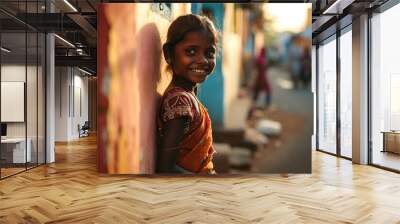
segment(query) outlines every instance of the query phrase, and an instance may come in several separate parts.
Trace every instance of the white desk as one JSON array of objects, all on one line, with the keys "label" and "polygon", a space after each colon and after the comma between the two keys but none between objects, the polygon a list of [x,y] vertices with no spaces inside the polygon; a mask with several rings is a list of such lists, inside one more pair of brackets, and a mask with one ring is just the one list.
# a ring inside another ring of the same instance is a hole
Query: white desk
[{"label": "white desk", "polygon": [[[1,139],[1,144],[2,156],[8,152],[12,152],[12,163],[20,163],[31,162],[31,146],[32,142],[30,138],[27,138],[27,146],[26,155],[25,152],[25,138],[7,138],[5,139]],[[27,161],[24,160],[27,158]]]}]

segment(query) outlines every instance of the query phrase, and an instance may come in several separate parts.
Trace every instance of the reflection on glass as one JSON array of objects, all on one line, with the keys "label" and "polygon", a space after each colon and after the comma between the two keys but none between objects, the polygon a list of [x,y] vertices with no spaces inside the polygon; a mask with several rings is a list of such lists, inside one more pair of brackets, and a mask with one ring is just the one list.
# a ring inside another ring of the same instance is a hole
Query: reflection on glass
[{"label": "reflection on glass", "polygon": [[341,70],[340,77],[340,114],[341,126],[341,155],[350,158],[352,157],[352,34],[351,30],[342,35],[340,38],[340,66]]},{"label": "reflection on glass", "polygon": [[318,71],[318,105],[319,109],[318,126],[318,146],[320,150],[326,151],[332,153],[336,153],[336,40],[334,39],[329,42],[323,45],[318,48],[318,62],[319,66]]}]

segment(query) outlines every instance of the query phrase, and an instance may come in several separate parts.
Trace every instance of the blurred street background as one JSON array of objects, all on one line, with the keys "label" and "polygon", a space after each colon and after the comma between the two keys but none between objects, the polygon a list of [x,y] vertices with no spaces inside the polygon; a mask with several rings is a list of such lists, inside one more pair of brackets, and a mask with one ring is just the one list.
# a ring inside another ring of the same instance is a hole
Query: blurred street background
[{"label": "blurred street background", "polygon": [[[223,46],[222,63],[222,77],[229,80],[224,80],[224,109],[220,117],[216,105],[214,91],[210,91],[214,79],[210,78],[200,89],[199,97],[211,110],[214,126],[214,136],[217,153],[217,171],[235,173],[249,172],[264,173],[302,173],[311,172],[311,141],[313,118],[313,95],[311,91],[311,4],[297,4],[274,3],[270,4],[249,4],[233,5],[233,15],[247,15],[241,27],[235,27],[231,30],[236,31],[243,44],[242,46],[227,47]],[[203,14],[208,16],[215,21],[218,10],[209,4],[196,4],[196,8]],[[235,26],[239,20],[230,18],[225,8],[223,20],[226,27],[231,21]],[[233,35],[224,27],[222,34],[224,39],[234,41]],[[234,81],[229,82],[233,75],[240,76],[239,83],[234,86]],[[233,66],[232,61],[239,61],[242,66]],[[240,30],[248,30],[240,34]],[[241,57],[235,52],[241,52]],[[229,45],[225,41],[222,45]],[[228,57],[239,56],[234,59]]]}]

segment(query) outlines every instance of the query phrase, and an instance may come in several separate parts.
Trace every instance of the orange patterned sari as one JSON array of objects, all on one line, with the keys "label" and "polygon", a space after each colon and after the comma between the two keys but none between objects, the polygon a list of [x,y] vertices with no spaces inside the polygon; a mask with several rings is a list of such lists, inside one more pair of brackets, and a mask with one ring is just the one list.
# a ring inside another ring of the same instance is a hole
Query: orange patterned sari
[{"label": "orange patterned sari", "polygon": [[213,168],[212,157],[215,152],[212,143],[212,136],[211,121],[207,112],[203,105],[202,106],[199,102],[202,120],[197,128],[193,130],[193,132],[187,134],[183,139],[180,145],[181,150],[178,156],[177,165],[189,171],[197,173],[214,173]]},{"label": "orange patterned sari", "polygon": [[179,87],[172,87],[166,91],[163,97],[161,105],[161,112],[158,117],[160,132],[165,121],[181,117],[188,117],[189,122],[189,126],[185,128],[183,138],[178,146],[179,150],[178,156],[176,159],[176,168],[183,172],[202,173],[206,173],[210,174],[215,173],[212,161],[213,155],[215,152],[212,143],[212,131],[210,118],[206,109],[197,99],[193,94]]}]

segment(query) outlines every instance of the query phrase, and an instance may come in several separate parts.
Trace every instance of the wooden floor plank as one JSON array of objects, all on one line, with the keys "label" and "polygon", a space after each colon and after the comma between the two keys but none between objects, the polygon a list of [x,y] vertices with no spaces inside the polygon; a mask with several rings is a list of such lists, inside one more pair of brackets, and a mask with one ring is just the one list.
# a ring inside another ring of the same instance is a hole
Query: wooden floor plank
[{"label": "wooden floor plank", "polygon": [[296,175],[258,175],[227,177],[163,177],[159,178],[124,175],[111,176],[98,173],[96,167],[96,140],[94,136],[65,144],[56,144],[56,163],[42,166],[0,181],[0,223],[180,223],[400,223],[400,175],[369,166],[356,165],[347,160],[340,159],[320,152],[313,152],[313,173]]}]

